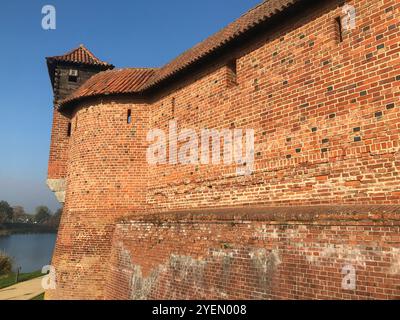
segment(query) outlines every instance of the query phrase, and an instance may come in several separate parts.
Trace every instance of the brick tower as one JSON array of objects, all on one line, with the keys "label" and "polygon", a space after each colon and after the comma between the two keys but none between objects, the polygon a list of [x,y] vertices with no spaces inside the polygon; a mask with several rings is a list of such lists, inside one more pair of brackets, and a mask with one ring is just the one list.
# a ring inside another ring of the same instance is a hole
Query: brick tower
[{"label": "brick tower", "polygon": [[67,97],[91,77],[95,74],[108,69],[113,69],[114,66],[98,59],[86,48],[82,44],[79,47],[63,55],[50,57],[46,58],[50,78],[54,95],[54,103],[52,133],[51,141],[47,183],[49,187],[55,194],[60,203],[64,203],[65,199],[65,184],[68,144],[72,129],[72,125],[69,114],[61,113],[58,109],[59,102]]},{"label": "brick tower", "polygon": [[[72,122],[73,116],[71,112],[61,110],[59,106],[59,102],[66,98],[90,78],[94,75],[106,70],[114,69],[114,66],[102,61],[96,57],[86,48],[82,44],[79,47],[63,55],[50,57],[46,58],[50,78],[54,94],[54,102],[52,131],[49,160],[47,185],[54,193],[60,203],[64,204],[67,184],[67,170],[68,154],[73,131],[77,129],[77,122]],[[69,251],[63,240],[63,232],[61,227],[59,238],[56,251],[62,256],[63,252]],[[67,214],[66,205],[63,210]]]}]

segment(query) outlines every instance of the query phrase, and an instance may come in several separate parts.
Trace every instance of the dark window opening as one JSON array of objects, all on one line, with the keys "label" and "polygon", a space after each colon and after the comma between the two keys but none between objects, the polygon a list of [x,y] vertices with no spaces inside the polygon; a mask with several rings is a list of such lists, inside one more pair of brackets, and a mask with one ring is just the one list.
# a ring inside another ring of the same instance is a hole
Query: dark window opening
[{"label": "dark window opening", "polygon": [[176,102],[175,96],[173,99],[172,97],[172,103],[171,101],[172,106],[172,110],[170,111],[172,111],[172,115],[174,118],[175,114],[175,110]]},{"label": "dark window opening", "polygon": [[70,71],[69,69],[68,81],[70,82],[74,82],[74,83],[78,82],[78,70],[75,70],[71,69]]},{"label": "dark window opening", "polygon": [[70,122],[68,124],[67,132],[67,136],[70,137],[71,135],[72,130],[72,126]]},{"label": "dark window opening", "polygon": [[335,19],[335,27],[337,37],[337,41],[340,43],[343,42],[343,34],[342,21],[340,16],[336,18]]},{"label": "dark window opening", "polygon": [[128,109],[127,114],[127,123],[130,124],[131,124],[132,120],[131,109]]}]

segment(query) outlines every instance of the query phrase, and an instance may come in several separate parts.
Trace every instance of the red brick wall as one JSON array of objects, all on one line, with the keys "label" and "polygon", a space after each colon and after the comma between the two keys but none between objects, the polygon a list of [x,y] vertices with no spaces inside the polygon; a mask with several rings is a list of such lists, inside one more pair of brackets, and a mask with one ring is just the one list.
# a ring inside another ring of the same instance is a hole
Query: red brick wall
[{"label": "red brick wall", "polygon": [[[145,137],[147,130],[147,106],[143,104],[132,104],[122,100],[118,103],[103,104],[100,102],[84,105],[75,112],[72,122],[73,126],[69,154],[66,199],[52,263],[56,267],[58,286],[56,291],[49,291],[46,297],[51,299],[90,298],[101,298],[103,293],[107,263],[111,247],[111,237],[116,219],[132,212],[143,210],[144,192],[146,185],[145,158],[138,156],[143,153]],[[127,124],[127,115],[129,108],[134,116],[131,124]]]},{"label": "red brick wall", "polygon": [[[151,217],[132,218],[118,224],[114,236],[110,271],[106,288],[106,298],[111,299],[400,299],[400,251],[398,245],[400,241],[399,208],[356,208],[352,206],[339,208],[326,207],[312,208],[269,208],[247,209],[230,209],[203,214],[190,211]],[[355,289],[341,286],[345,276],[341,271],[347,266],[352,266],[355,273],[354,281]]]},{"label": "red brick wall", "polygon": [[[192,83],[170,93],[155,103],[151,110],[151,127],[165,128],[171,119],[176,120],[180,128],[195,128],[199,133],[201,128],[251,128],[255,130],[255,173],[249,178],[238,177],[234,166],[167,166],[151,167],[150,174],[152,183],[148,193],[148,201],[157,210],[184,209],[190,207],[219,206],[246,204],[295,205],[337,203],[399,203],[399,171],[400,167],[399,122],[400,113],[399,96],[400,54],[399,4],[395,1],[357,1],[349,3],[356,7],[357,18],[355,30],[343,33],[343,42],[338,42],[335,27],[335,18],[342,14],[341,7],[323,6],[317,11],[313,10],[297,22],[277,31],[273,30],[264,36],[271,40],[260,39],[237,60],[237,86],[227,86],[226,68],[222,67]],[[386,46],[382,49],[376,49],[382,44]],[[354,141],[359,136],[362,141]]]},{"label": "red brick wall", "polygon": [[[67,195],[53,262],[57,271],[58,289],[47,294],[48,298],[279,298],[399,298],[398,253],[395,248],[399,241],[398,211],[387,221],[371,220],[365,207],[358,213],[367,215],[367,224],[338,216],[298,223],[300,216],[282,220],[279,214],[258,220],[250,216],[242,221],[187,220],[178,216],[171,222],[164,222],[161,213],[198,208],[211,212],[214,208],[268,206],[292,206],[294,214],[298,205],[371,205],[400,203],[399,172],[400,165],[399,146],[400,5],[395,1],[348,1],[357,8],[356,30],[343,33],[343,42],[339,43],[334,19],[342,13],[334,0],[283,22],[239,50],[179,83],[179,87],[167,87],[145,103],[134,98],[111,97],[81,104],[72,118],[73,130],[68,154]],[[237,177],[235,166],[183,166],[163,165],[149,167],[146,161],[146,133],[151,128],[167,129],[169,120],[176,120],[180,128],[211,129],[250,128],[255,130],[255,171],[250,177]],[[343,263],[356,264],[359,286],[355,292],[344,292],[339,287]],[[118,224],[112,245],[111,241],[116,222],[124,217],[145,214],[158,216],[161,223],[143,221]],[[225,63],[238,54],[236,86]],[[205,275],[202,283],[193,275],[199,267]],[[134,123],[126,124],[126,114],[131,107]],[[225,278],[225,257],[231,270]]]},{"label": "red brick wall", "polygon": [[53,120],[51,141],[50,150],[49,162],[48,169],[48,179],[62,179],[66,177],[67,170],[69,138],[67,134],[68,132],[68,124],[70,121],[68,117],[62,114],[55,108],[53,111]]}]

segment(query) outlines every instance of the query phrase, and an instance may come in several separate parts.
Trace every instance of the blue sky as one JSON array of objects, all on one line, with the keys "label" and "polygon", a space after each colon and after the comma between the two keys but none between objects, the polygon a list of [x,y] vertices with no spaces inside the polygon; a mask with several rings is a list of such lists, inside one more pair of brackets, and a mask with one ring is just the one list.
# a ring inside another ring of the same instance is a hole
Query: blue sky
[{"label": "blue sky", "polygon": [[[68,0],[59,1],[9,0],[1,2],[0,19],[0,71],[0,200],[6,200],[12,205],[23,205],[28,212],[32,212],[36,206],[44,204],[55,210],[60,206],[45,185],[49,149],[52,114],[52,93],[45,62],[46,56],[63,54],[82,43],[98,57],[119,67],[156,67],[161,66],[181,53],[220,29],[260,2],[260,0],[132,0],[120,1]],[[56,7],[57,25],[56,30],[43,30],[41,26],[42,14],[42,7],[48,4]]]}]

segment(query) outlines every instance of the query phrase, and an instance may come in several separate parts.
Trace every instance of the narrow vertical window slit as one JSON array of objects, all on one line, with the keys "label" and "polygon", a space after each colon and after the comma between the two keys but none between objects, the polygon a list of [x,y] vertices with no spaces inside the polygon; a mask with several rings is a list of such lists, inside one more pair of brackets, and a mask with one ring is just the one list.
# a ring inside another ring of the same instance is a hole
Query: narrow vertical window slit
[{"label": "narrow vertical window slit", "polygon": [[336,18],[335,19],[335,25],[336,29],[337,39],[339,43],[343,42],[343,31],[341,18],[340,16]]},{"label": "narrow vertical window slit", "polygon": [[130,124],[131,124],[132,120],[131,109],[128,109],[127,114],[127,123]]}]

